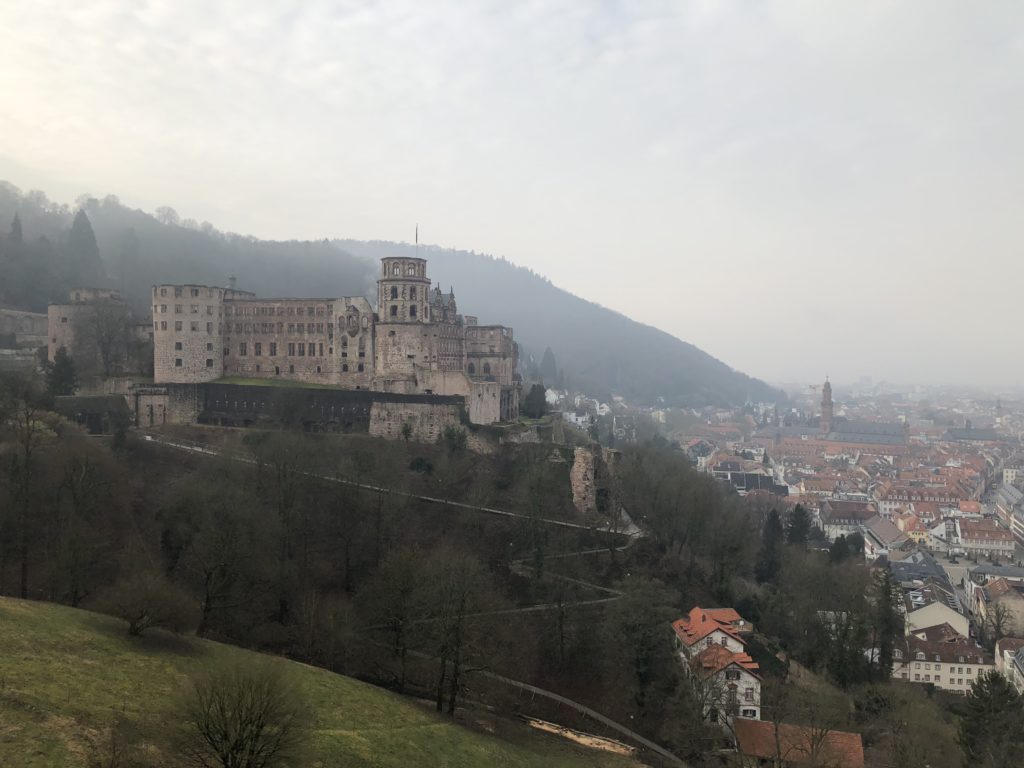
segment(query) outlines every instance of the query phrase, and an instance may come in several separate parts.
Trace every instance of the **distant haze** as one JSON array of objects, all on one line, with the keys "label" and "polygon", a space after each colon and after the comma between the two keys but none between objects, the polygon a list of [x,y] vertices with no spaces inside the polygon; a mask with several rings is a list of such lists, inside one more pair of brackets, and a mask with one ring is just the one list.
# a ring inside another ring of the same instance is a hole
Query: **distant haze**
[{"label": "distant haze", "polygon": [[81,193],[114,194],[135,207],[173,206],[181,216],[262,237],[412,240],[416,221],[423,241],[501,255],[548,276],[555,284],[688,340],[740,370],[768,380],[849,380],[862,374],[897,380],[1007,384],[1024,378],[1019,291],[1024,278],[1021,232],[1024,207],[1024,5],[1018,2],[883,2],[503,3],[353,3],[47,2],[7,3],[0,22],[0,177],[69,202]]}]

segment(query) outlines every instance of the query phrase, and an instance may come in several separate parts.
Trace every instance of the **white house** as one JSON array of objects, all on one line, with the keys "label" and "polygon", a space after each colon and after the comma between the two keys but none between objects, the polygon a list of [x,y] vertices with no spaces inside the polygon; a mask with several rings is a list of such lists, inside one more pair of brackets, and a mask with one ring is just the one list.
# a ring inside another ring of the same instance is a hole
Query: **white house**
[{"label": "white house", "polygon": [[964,695],[970,692],[971,686],[979,676],[995,669],[993,658],[982,649],[969,641],[955,642],[937,642],[908,637],[894,649],[893,678],[907,682],[930,683],[941,689]]}]

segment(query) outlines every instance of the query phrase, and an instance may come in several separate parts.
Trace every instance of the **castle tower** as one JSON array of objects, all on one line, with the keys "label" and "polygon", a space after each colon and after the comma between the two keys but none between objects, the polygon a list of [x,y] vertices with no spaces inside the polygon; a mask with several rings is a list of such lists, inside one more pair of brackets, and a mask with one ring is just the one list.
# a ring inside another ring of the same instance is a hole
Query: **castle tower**
[{"label": "castle tower", "polygon": [[381,276],[378,280],[377,314],[381,323],[421,323],[430,321],[429,298],[430,282],[426,275],[426,260],[418,258],[383,258]]},{"label": "castle tower", "polygon": [[822,389],[821,413],[820,426],[822,434],[827,434],[832,431],[833,413],[832,387],[827,377]]}]

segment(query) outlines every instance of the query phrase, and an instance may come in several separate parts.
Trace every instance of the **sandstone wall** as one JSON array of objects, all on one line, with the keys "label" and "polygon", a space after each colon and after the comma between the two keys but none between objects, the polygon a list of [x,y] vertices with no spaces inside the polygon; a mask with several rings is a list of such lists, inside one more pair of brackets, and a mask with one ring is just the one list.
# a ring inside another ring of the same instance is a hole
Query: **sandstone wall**
[{"label": "sandstone wall", "polygon": [[224,288],[193,285],[164,285],[153,287],[154,347],[154,381],[158,383],[199,383],[214,380],[224,375]]},{"label": "sandstone wall", "polygon": [[452,426],[462,428],[460,420],[461,408],[456,404],[404,403],[397,402],[374,402],[371,409],[369,431],[370,435],[392,439],[402,439],[402,426],[408,423],[412,428],[412,438],[420,442],[436,442],[442,435],[446,427]]}]

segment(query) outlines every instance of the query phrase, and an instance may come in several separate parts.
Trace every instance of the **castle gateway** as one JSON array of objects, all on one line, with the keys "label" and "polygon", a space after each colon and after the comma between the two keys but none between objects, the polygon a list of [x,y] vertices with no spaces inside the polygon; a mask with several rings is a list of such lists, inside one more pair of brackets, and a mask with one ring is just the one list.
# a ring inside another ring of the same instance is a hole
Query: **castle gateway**
[{"label": "castle gateway", "polygon": [[498,325],[478,325],[475,317],[459,315],[453,291],[445,294],[428,280],[424,258],[383,258],[378,282],[376,312],[364,297],[310,298],[262,298],[237,289],[197,285],[156,285],[153,292],[154,384],[199,384],[227,378],[272,379],[408,395],[462,396],[471,423],[487,424],[518,419],[521,382],[517,373],[518,351],[511,328]]}]

